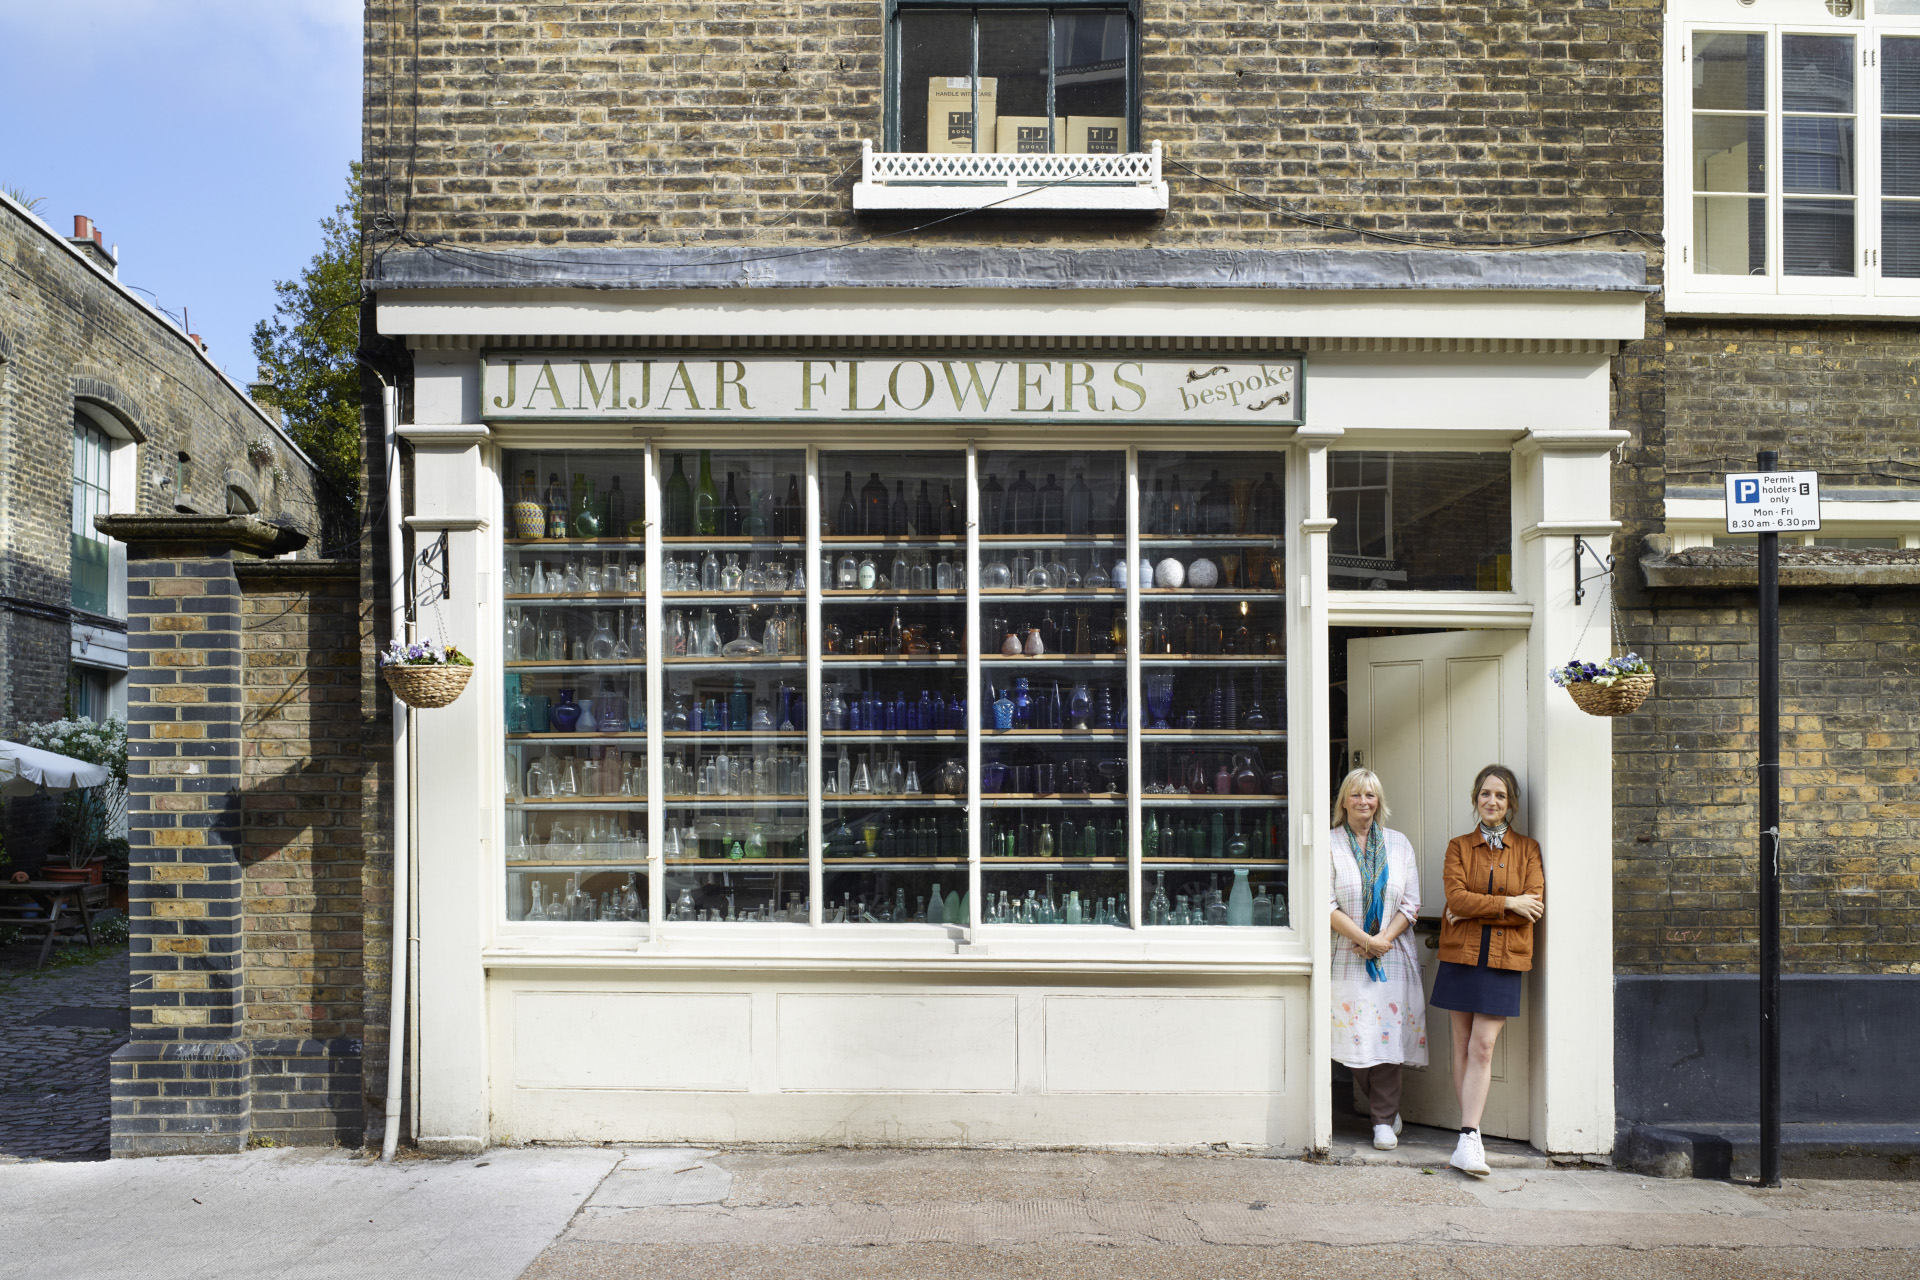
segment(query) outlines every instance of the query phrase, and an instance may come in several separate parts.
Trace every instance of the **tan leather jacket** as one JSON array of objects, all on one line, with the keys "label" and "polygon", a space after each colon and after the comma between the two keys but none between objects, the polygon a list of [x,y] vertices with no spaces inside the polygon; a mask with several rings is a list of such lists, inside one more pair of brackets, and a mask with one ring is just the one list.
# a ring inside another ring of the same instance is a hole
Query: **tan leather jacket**
[{"label": "tan leather jacket", "polygon": [[[1503,850],[1494,849],[1477,827],[1471,834],[1453,838],[1446,851],[1443,874],[1446,912],[1440,932],[1439,959],[1466,965],[1478,965],[1484,926],[1492,928],[1487,947],[1490,968],[1525,971],[1533,965],[1533,922],[1505,909],[1504,898],[1538,894],[1544,902],[1544,874],[1539,842],[1509,829]],[[1492,892],[1486,891],[1491,876]]]}]

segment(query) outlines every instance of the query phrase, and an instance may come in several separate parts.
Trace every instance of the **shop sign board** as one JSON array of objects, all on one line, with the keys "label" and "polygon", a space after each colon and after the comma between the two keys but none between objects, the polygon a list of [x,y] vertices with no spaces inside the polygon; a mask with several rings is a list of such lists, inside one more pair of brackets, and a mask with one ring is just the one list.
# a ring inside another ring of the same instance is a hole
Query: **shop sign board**
[{"label": "shop sign board", "polygon": [[1298,354],[1259,359],[1086,359],[1044,356],[699,356],[492,353],[483,362],[483,418],[490,421],[752,420],[779,421],[890,419],[1001,422],[1166,422],[1256,427],[1297,426],[1302,422],[1303,368]]},{"label": "shop sign board", "polygon": [[1726,513],[1726,531],[1736,534],[1813,531],[1821,529],[1818,473],[1810,471],[1729,474],[1725,477]]}]

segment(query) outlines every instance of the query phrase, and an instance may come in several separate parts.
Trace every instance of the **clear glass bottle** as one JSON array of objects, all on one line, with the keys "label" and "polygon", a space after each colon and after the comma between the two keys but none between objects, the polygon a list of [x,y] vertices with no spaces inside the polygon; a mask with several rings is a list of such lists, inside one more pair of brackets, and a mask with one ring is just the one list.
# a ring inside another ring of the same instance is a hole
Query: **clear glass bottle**
[{"label": "clear glass bottle", "polygon": [[1154,890],[1148,904],[1147,923],[1151,925],[1166,925],[1171,923],[1168,898],[1164,884],[1164,869],[1156,869]]},{"label": "clear glass bottle", "polygon": [[729,593],[742,591],[744,584],[744,575],[739,562],[739,554],[730,552],[726,555],[724,567],[720,569],[718,576],[719,589]]},{"label": "clear glass bottle", "polygon": [[596,661],[611,660],[614,656],[615,640],[612,629],[611,618],[607,612],[601,611],[594,614],[595,624],[588,645],[589,657]]}]

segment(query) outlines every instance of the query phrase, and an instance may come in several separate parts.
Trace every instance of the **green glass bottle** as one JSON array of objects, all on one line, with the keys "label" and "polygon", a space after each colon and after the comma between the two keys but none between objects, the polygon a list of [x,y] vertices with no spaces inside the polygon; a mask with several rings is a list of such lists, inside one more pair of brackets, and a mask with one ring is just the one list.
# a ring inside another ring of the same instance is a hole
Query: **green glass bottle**
[{"label": "green glass bottle", "polygon": [[576,536],[584,538],[595,538],[601,536],[604,530],[604,500],[596,486],[589,484],[585,498],[577,502],[573,522],[573,531]]},{"label": "green glass bottle", "polygon": [[674,458],[674,469],[665,486],[664,500],[665,518],[664,537],[691,537],[694,532],[693,503],[691,487],[685,474],[682,455],[676,454]]},{"label": "green glass bottle", "polygon": [[573,527],[583,512],[591,509],[591,488],[584,472],[576,472],[573,479],[569,509],[569,526]]},{"label": "green glass bottle", "polygon": [[719,497],[713,481],[710,450],[702,450],[700,454],[700,469],[698,482],[693,499],[693,533],[700,536],[714,536],[720,532],[721,509]]},{"label": "green glass bottle", "polygon": [[1157,814],[1150,814],[1148,823],[1142,834],[1142,843],[1141,854],[1142,858],[1153,858],[1158,856],[1158,849],[1160,832]]},{"label": "green glass bottle", "polygon": [[945,923],[965,925],[969,923],[970,918],[962,907],[961,896],[958,891],[950,891],[947,895],[944,914]]}]

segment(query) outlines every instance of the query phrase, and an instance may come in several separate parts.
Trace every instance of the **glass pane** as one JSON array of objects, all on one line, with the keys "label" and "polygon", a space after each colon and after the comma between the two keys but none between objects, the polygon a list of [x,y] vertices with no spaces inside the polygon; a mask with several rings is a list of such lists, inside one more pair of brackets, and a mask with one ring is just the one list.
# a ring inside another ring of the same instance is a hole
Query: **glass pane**
[{"label": "glass pane", "polygon": [[1759,111],[1765,110],[1765,38],[1762,34],[1698,32],[1694,37],[1692,64],[1693,107],[1697,110]]},{"label": "glass pane", "polygon": [[662,637],[665,836],[662,850],[667,918],[757,922],[807,919],[808,859],[806,776],[804,506],[801,499],[802,451],[700,450],[692,467],[685,453],[663,453]]},{"label": "glass pane", "polygon": [[1920,203],[1890,201],[1884,204],[1882,210],[1882,236],[1880,266],[1882,275],[1893,278],[1920,278]]},{"label": "glass pane", "polygon": [[822,453],[823,562],[818,568],[822,594],[823,918],[827,923],[969,923],[966,824],[965,453],[958,452]]},{"label": "glass pane", "polygon": [[1845,200],[1815,200],[1794,199],[1783,202],[1782,223],[1783,264],[1785,275],[1848,277],[1854,275],[1854,202]]},{"label": "glass pane", "polygon": [[1849,119],[1787,116],[1782,119],[1782,156],[1783,190],[1794,193],[1851,194],[1854,188],[1853,157],[1854,122]]},{"label": "glass pane", "polygon": [[981,107],[981,150],[1005,153],[1032,152],[1046,153],[1055,150],[1048,111],[1047,84],[1048,16],[1044,11],[979,12],[979,64],[984,86],[988,80],[996,83],[996,115],[990,114],[983,95]]},{"label": "glass pane", "polygon": [[1143,921],[1149,925],[1286,923],[1286,804],[1284,458],[1275,454],[1166,452],[1140,455],[1142,588],[1140,607],[1143,827]]},{"label": "glass pane", "polygon": [[1783,34],[1781,41],[1782,110],[1789,112],[1850,113],[1854,110],[1853,75],[1853,38],[1845,36],[1822,36]]},{"label": "glass pane", "polygon": [[1046,453],[991,450],[979,455],[981,681],[983,920],[998,923],[1128,923],[1126,689],[1125,455],[1117,450]]},{"label": "glass pane", "polygon": [[1883,37],[1879,57],[1881,71],[1882,113],[1892,115],[1920,115],[1920,38]]},{"label": "glass pane", "polygon": [[1693,267],[1696,273],[1731,275],[1764,275],[1766,271],[1767,245],[1764,200],[1741,197],[1701,197],[1694,199],[1694,240]]},{"label": "glass pane", "polygon": [[508,523],[503,565],[506,765],[506,915],[509,920],[586,921],[647,919],[646,736],[643,519],[644,457],[640,452],[544,453],[525,451],[506,456]]},{"label": "glass pane", "polygon": [[1882,121],[1882,174],[1881,188],[1884,195],[1920,196],[1920,120],[1889,120]]},{"label": "glass pane", "polygon": [[1128,149],[1127,73],[1130,46],[1129,21],[1124,12],[1085,12],[1062,13],[1055,16],[1055,112],[1063,131],[1062,151],[1117,154]]},{"label": "glass pane", "polygon": [[1696,115],[1693,124],[1693,184],[1696,191],[1765,193],[1766,189],[1765,174],[1765,118],[1761,116],[1744,117]]},{"label": "glass pane", "polygon": [[[899,83],[900,145],[903,152],[971,152],[973,97],[971,85],[972,21],[969,12],[911,12],[899,14],[900,79]],[[992,149],[993,86],[982,85],[980,106],[986,122],[979,150]]]},{"label": "glass pane", "polygon": [[[1355,524],[1337,524],[1330,537],[1330,586],[1336,589],[1511,590],[1511,461],[1506,453],[1371,453],[1367,470],[1386,479],[1384,486],[1357,490],[1346,496],[1330,489],[1330,511],[1355,511]],[[1351,499],[1344,507],[1333,502],[1338,496]]]}]

